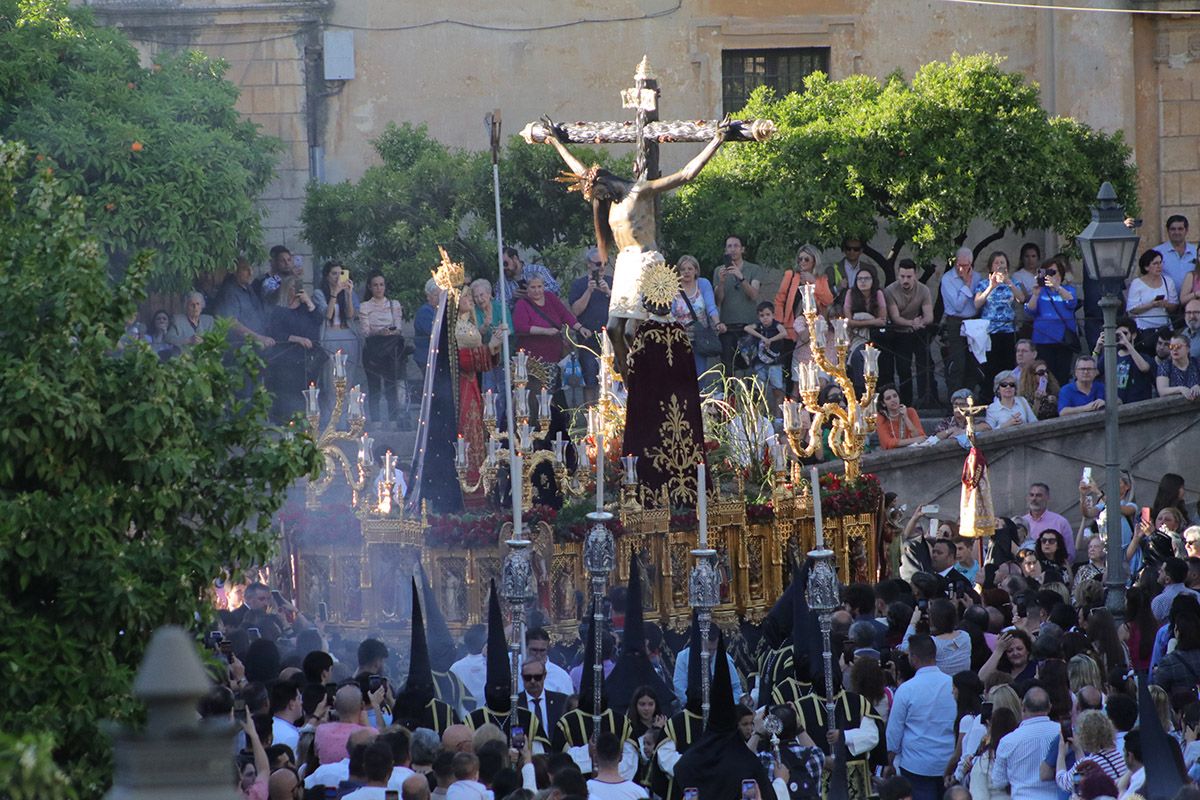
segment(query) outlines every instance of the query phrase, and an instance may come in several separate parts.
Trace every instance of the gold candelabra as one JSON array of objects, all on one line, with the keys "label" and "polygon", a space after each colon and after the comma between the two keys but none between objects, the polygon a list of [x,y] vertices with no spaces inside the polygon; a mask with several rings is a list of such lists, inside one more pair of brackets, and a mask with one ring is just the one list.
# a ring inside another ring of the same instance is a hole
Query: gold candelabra
[{"label": "gold candelabra", "polygon": [[[541,463],[550,463],[560,491],[579,497],[587,490],[580,477],[583,470],[568,471],[566,461],[566,447],[571,444],[581,456],[587,453],[585,442],[572,443],[558,432],[553,440],[549,439],[552,398],[545,380],[536,401],[536,421],[531,423],[528,354],[520,349],[512,359],[513,393],[509,407],[516,423],[514,430],[515,454],[512,441],[506,448],[502,443],[497,411],[497,395],[490,389],[483,395],[483,417],[487,436],[486,449],[477,479],[473,482],[469,478],[469,443],[460,434],[456,444],[455,465],[460,486],[465,493],[493,491],[499,479],[502,465],[508,461],[510,468],[510,479],[515,490],[519,482],[522,508],[532,508],[532,474]],[[535,443],[550,441],[551,449],[535,450]]]},{"label": "gold candelabra", "polygon": [[[803,312],[809,331],[812,357],[810,361],[800,364],[796,380],[803,407],[812,417],[808,430],[808,445],[803,444],[804,431],[799,404],[790,399],[783,403],[784,428],[790,448],[798,459],[812,456],[822,444],[822,431],[825,420],[830,420],[829,447],[833,454],[843,461],[846,480],[855,480],[860,474],[859,462],[868,436],[875,428],[875,415],[872,411],[878,374],[879,350],[869,343],[863,347],[865,392],[861,398],[848,374],[848,359],[850,344],[846,319],[834,319],[832,325],[837,361],[833,364],[825,355],[826,332],[823,324],[819,326],[814,285],[808,284],[800,286]],[[846,402],[844,407],[837,403],[819,403],[819,372],[829,375],[841,389]],[[781,463],[777,455],[775,462],[778,492]],[[799,464],[793,470],[794,482],[798,482]]]},{"label": "gold candelabra", "polygon": [[[367,486],[368,469],[374,465],[374,439],[364,432],[365,422],[364,410],[365,396],[358,385],[347,389],[346,365],[348,356],[339,350],[331,356],[335,400],[331,416],[324,428],[320,427],[320,390],[313,382],[303,392],[308,428],[324,458],[324,466],[319,477],[306,486],[306,508],[318,509],[320,496],[328,489],[339,471],[352,490],[352,504],[360,515],[373,512],[387,515],[402,508],[402,503],[393,503],[394,463],[390,450],[385,456],[384,471],[380,481],[377,502],[373,507],[363,489]],[[344,441],[358,445],[358,455],[354,466],[341,445]],[[348,428],[339,428],[344,412]]]}]

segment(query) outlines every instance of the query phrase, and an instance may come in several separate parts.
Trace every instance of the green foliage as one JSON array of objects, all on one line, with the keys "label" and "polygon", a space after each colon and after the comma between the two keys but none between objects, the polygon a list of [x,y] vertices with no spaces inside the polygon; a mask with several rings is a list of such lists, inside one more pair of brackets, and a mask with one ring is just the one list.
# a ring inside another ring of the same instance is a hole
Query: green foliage
[{"label": "green foliage", "polygon": [[0,1],[0,136],[29,143],[58,173],[72,193],[82,196],[91,227],[118,274],[137,251],[150,247],[158,252],[151,283],[165,292],[189,288],[195,275],[231,265],[240,251],[257,257],[261,250],[261,211],[254,202],[272,177],[277,140],[263,136],[233,108],[238,90],[222,77],[227,65],[197,52],[163,58],[149,70],[139,67],[137,52],[118,30],[95,26],[87,9],[69,6],[66,0]]},{"label": "green foliage", "polygon": [[[495,251],[493,182],[490,157],[488,153],[451,150],[429,136],[424,126],[392,125],[373,144],[383,163],[368,169],[357,183],[310,184],[302,217],[306,238],[318,259],[337,257],[361,271],[381,270],[389,282],[389,294],[411,308],[423,302],[423,285],[439,261],[438,245],[464,263],[470,276],[494,279],[499,267]],[[503,225],[506,241],[539,251],[558,276],[564,261],[593,240],[590,207],[554,180],[564,166],[552,148],[528,145],[518,137],[511,137],[500,159]],[[582,160],[620,169],[620,163],[600,152],[579,148],[576,152]]]},{"label": "green foliage", "polygon": [[54,740],[49,733],[21,734],[13,735],[0,731],[0,785],[4,786],[3,796],[12,800],[73,800],[78,796],[71,788],[66,777],[54,762],[52,755]]},{"label": "green foliage", "polygon": [[0,689],[0,729],[25,733],[54,732],[56,761],[76,782],[82,796],[99,797],[108,779],[108,746],[97,725],[100,720],[132,721],[137,713],[130,696],[131,680],[153,629],[167,623],[191,625],[196,614],[212,614],[205,594],[222,570],[266,562],[274,543],[268,524],[291,482],[319,467],[317,449],[306,436],[287,440],[265,425],[269,399],[263,389],[245,392],[245,375],[261,364],[249,348],[230,354],[220,330],[185,355],[164,363],[141,342],[122,347],[124,324],[145,294],[151,259],[146,253],[131,260],[122,282],[111,283],[101,246],[88,235],[87,203],[21,144],[0,140],[0,379],[6,398],[0,409],[0,599],[0,651],[6,654]]},{"label": "green foliage", "polygon": [[819,72],[807,78],[805,92],[776,99],[767,89],[757,90],[741,116],[771,118],[780,129],[777,136],[761,146],[725,146],[694,182],[684,187],[665,204],[665,237],[671,252],[719,253],[727,231],[745,232],[757,262],[790,265],[796,246],[808,240],[828,248],[848,235],[870,240],[880,220],[896,242],[892,257],[907,243],[920,261],[943,261],[963,240],[970,222],[983,218],[999,228],[1021,231],[1049,228],[1072,237],[1089,221],[1088,207],[1102,181],[1110,179],[1131,214],[1136,208],[1136,175],[1130,150],[1120,133],[1106,135],[1076,121],[1049,117],[1040,104],[1038,89],[1017,73],[1003,71],[1000,57],[984,54],[927,64],[908,82],[895,75],[882,82],[859,74],[835,83]]}]

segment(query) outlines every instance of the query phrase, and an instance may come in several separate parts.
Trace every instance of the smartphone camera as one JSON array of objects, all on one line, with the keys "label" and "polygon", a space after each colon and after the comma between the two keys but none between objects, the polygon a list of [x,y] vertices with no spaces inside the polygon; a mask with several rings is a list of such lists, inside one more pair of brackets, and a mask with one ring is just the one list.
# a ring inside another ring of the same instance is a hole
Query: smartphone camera
[{"label": "smartphone camera", "polygon": [[924,599],[917,600],[917,608],[922,612],[926,612],[928,607],[928,600]]},{"label": "smartphone camera", "polygon": [[1043,269],[1039,269],[1036,276],[1036,282],[1038,286],[1042,287],[1046,287],[1046,271]]},{"label": "smartphone camera", "polygon": [[518,750],[524,749],[526,742],[526,735],[523,727],[519,726],[513,726],[511,729],[511,739],[512,747]]},{"label": "smartphone camera", "polygon": [[743,800],[754,800],[757,796],[757,784],[755,780],[751,779],[742,780],[742,793],[741,795]]}]

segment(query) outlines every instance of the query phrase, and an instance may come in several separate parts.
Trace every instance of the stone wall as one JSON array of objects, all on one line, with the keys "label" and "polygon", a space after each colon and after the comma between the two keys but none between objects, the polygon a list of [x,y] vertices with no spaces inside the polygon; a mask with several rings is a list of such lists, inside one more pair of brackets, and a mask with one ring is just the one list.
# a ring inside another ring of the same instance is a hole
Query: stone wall
[{"label": "stone wall", "polygon": [[[995,510],[1001,516],[1024,514],[1029,483],[1042,481],[1051,487],[1050,508],[1078,524],[1078,487],[1083,467],[1091,466],[1094,479],[1104,487],[1104,412],[1096,412],[979,434],[977,440],[988,462]],[[1200,408],[1196,403],[1168,397],[1125,406],[1120,409],[1119,463],[1134,474],[1136,500],[1143,505],[1152,504],[1158,480],[1166,472],[1177,472],[1185,478],[1189,508],[1200,498],[1197,454],[1200,450]],[[872,453],[863,458],[862,471],[878,474],[886,491],[894,491],[911,510],[922,504],[940,504],[943,518],[958,519],[961,472],[966,453],[956,442],[943,442],[933,446]],[[821,467],[841,471],[840,463]]]},{"label": "stone wall", "polygon": [[308,55],[319,42],[325,0],[273,0],[250,4],[219,0],[172,2],[128,0],[89,0],[100,22],[121,26],[141,52],[144,64],[149,64],[158,53],[198,48],[229,63],[226,77],[241,90],[235,107],[265,133],[282,141],[274,179],[259,199],[264,211],[264,242],[267,248],[282,243],[303,259],[311,278],[311,250],[300,237],[300,215],[309,178]]}]

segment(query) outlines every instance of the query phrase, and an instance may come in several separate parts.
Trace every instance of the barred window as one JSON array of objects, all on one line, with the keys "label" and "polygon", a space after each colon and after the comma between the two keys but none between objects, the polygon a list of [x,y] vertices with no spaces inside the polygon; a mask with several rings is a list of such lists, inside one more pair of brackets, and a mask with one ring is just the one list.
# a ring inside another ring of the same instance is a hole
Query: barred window
[{"label": "barred window", "polygon": [[829,72],[830,48],[816,47],[749,50],[725,50],[722,54],[722,76],[723,110],[726,114],[742,110],[754,88],[762,85],[772,86],[778,96],[803,89],[803,79],[814,71]]}]

